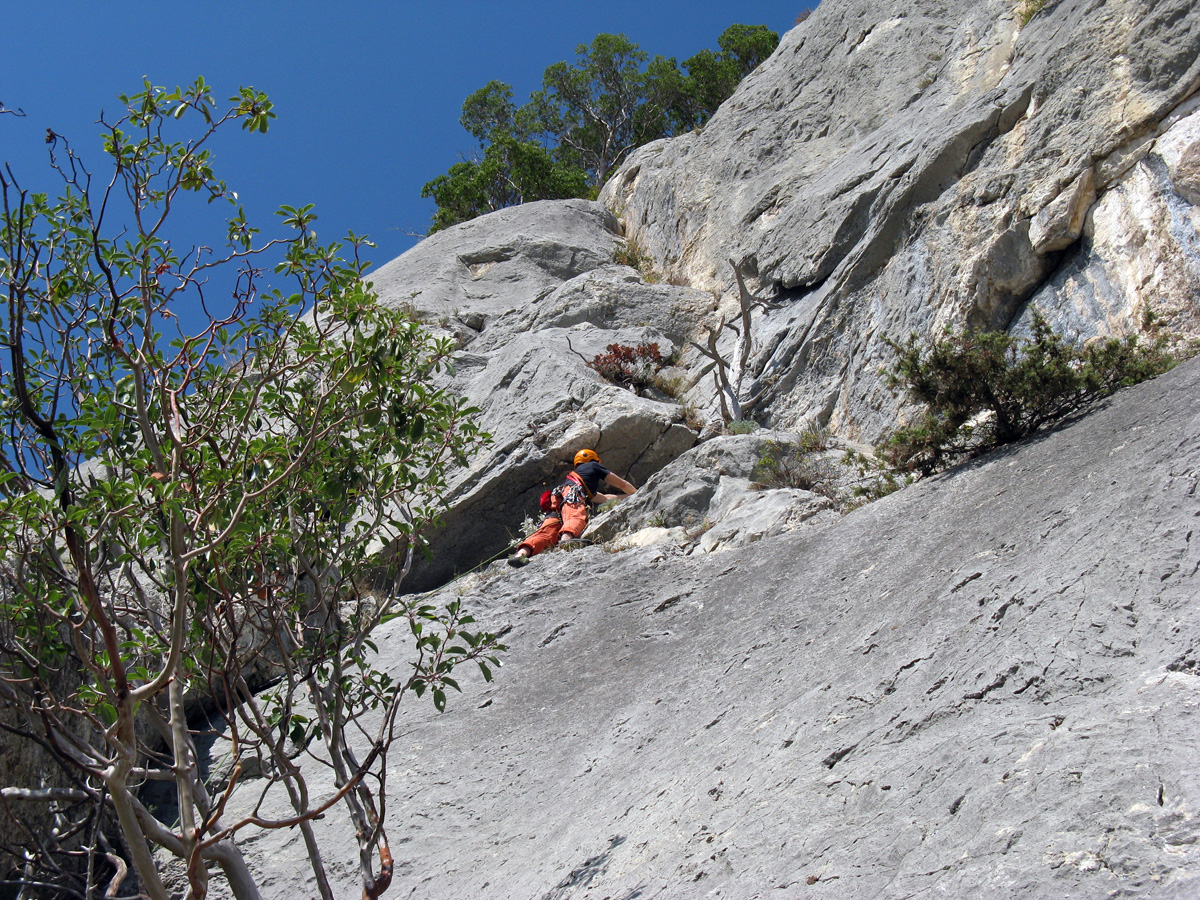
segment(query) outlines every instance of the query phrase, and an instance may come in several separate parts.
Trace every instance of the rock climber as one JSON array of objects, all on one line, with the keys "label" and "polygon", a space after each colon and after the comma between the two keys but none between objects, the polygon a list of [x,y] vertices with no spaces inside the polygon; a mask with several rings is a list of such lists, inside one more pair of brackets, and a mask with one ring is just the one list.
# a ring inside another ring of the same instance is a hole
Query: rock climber
[{"label": "rock climber", "polygon": [[[589,504],[598,505],[611,500],[619,500],[637,491],[633,485],[603,466],[595,450],[584,449],[575,454],[574,467],[562,485],[543,494],[541,504],[547,515],[538,530],[520,543],[508,561],[511,566],[525,566],[531,557],[561,542],[578,541],[587,525]],[[603,485],[616,489],[622,493],[606,493],[599,490]]]}]

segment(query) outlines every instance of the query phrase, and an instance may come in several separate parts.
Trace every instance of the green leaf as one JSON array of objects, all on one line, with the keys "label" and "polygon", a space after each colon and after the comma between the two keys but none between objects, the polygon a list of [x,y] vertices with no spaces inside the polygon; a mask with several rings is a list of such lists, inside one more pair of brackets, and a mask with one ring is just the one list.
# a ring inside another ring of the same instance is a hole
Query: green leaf
[{"label": "green leaf", "polygon": [[102,702],[95,705],[95,712],[106,726],[111,726],[116,723],[118,716],[116,708],[111,704],[106,702]]}]

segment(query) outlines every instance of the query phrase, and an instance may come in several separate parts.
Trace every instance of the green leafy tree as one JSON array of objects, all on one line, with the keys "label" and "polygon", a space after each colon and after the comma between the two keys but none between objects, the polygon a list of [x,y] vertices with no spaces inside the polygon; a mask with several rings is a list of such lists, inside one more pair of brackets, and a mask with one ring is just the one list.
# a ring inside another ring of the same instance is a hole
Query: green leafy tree
[{"label": "green leafy tree", "polygon": [[[281,209],[284,237],[264,241],[212,167],[211,138],[229,126],[264,133],[274,115],[266,95],[246,87],[224,107],[201,79],[183,90],[153,87],[120,98],[125,114],[102,127],[111,173],[95,179],[63,139],[51,136],[51,162],[64,184],[59,199],[21,189],[9,168],[1,176],[0,266],[6,297],[0,328],[0,408],[5,446],[0,462],[0,700],[6,745],[23,740],[61,766],[61,786],[17,785],[2,789],[7,812],[52,803],[64,825],[27,843],[20,883],[50,885],[70,896],[116,896],[128,870],[142,896],[167,900],[153,847],[183,860],[191,897],[204,898],[213,863],[239,900],[260,896],[234,838],[245,829],[296,827],[304,839],[320,896],[334,898],[311,821],[342,804],[358,839],[364,898],[384,892],[393,872],[386,823],[386,764],[400,701],[427,693],[441,710],[457,664],[472,660],[489,679],[499,645],[455,603],[440,609],[393,592],[438,514],[449,472],[486,439],[466,403],[430,386],[454,349],[379,301],[362,281],[361,238],[323,245],[316,240],[311,207]],[[179,249],[167,226],[189,198],[229,205],[224,249]],[[221,784],[202,776],[196,740],[214,727],[188,715],[205,702],[218,721],[214,736],[232,766]],[[394,616],[407,620],[413,639],[399,663],[378,660],[369,636],[374,625]],[[176,822],[164,825],[142,801],[139,786],[155,780],[175,785]],[[331,769],[334,789],[321,794],[310,780],[316,769]],[[251,770],[269,776],[248,785]]]},{"label": "green leafy tree", "polygon": [[1027,436],[1078,411],[1097,399],[1168,370],[1175,362],[1161,339],[1145,345],[1135,336],[1092,341],[1080,349],[1053,331],[1044,318],[1035,312],[1030,339],[1021,339],[1003,332],[951,333],[939,341],[923,342],[914,334],[903,344],[888,341],[898,358],[888,375],[889,384],[926,408],[913,423],[897,430],[878,448],[895,471],[928,475],[968,457]]},{"label": "green leafy tree", "polygon": [[730,97],[742,79],[760,65],[778,47],[779,35],[763,25],[733,24],[718,37],[719,52],[704,50],[684,62],[687,73],[681,90],[672,108],[675,128],[680,131],[686,131],[704,124],[724,101]]},{"label": "green leafy tree", "polygon": [[438,204],[428,233],[433,233],[484,214],[521,203],[549,199],[565,199],[588,196],[590,192],[585,172],[573,166],[555,161],[545,148],[533,141],[522,141],[508,134],[494,132],[481,160],[459,162],[446,173],[423,185],[421,196],[433,199]]},{"label": "green leafy tree", "polygon": [[648,55],[623,35],[599,34],[590,45],[579,45],[575,66],[562,61],[549,67],[544,74],[542,90],[532,96],[527,120],[546,135],[562,158],[570,159],[588,172],[594,186],[601,187],[632,150],[644,144],[703,124],[749,72],[758,66],[778,46],[779,35],[764,26],[734,25],[726,29],[718,38],[720,52],[703,51],[684,62],[685,75],[674,59]]},{"label": "green leafy tree", "polygon": [[482,88],[469,95],[464,102],[459,123],[480,142],[481,146],[492,140],[494,135],[509,135],[519,140],[527,140],[531,137],[518,114],[517,108],[512,101],[513,92],[511,86],[493,79]]},{"label": "green leafy tree", "polygon": [[648,55],[624,35],[602,34],[576,48],[576,62],[558,62],[545,69],[542,85],[522,107],[515,106],[511,86],[494,80],[465,99],[460,122],[480,143],[483,159],[460,162],[422,188],[422,195],[437,201],[431,232],[494,210],[530,200],[593,196],[636,147],[702,125],[734,89],[741,79],[775,49],[779,36],[764,26],[733,25],[719,36],[720,52],[704,51],[688,60],[686,75],[674,59]]},{"label": "green leafy tree", "polygon": [[479,141],[484,154],[481,159],[462,161],[423,186],[421,196],[433,198],[437,205],[429,234],[493,211],[526,202],[587,196],[589,192],[586,175],[580,168],[556,160],[548,150],[534,139],[528,110],[518,108],[512,104],[512,87],[497,81],[492,81],[466,98],[459,122]]},{"label": "green leafy tree", "polygon": [[648,68],[649,56],[623,35],[599,34],[588,44],[576,47],[577,63],[558,62],[545,69],[542,89],[531,96],[532,116],[563,158],[587,172],[591,183],[599,188],[633,149],[670,133],[671,85],[678,73],[676,63],[657,57]]}]

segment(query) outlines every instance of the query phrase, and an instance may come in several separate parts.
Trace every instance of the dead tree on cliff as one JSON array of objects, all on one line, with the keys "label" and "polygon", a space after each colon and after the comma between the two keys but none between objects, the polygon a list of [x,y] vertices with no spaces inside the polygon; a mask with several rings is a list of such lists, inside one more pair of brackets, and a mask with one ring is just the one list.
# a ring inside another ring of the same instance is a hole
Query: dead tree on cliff
[{"label": "dead tree on cliff", "polygon": [[[735,321],[729,321],[722,312],[718,325],[709,327],[705,346],[693,341],[688,342],[710,361],[693,380],[693,386],[711,371],[724,425],[743,419],[745,414],[753,409],[761,399],[761,394],[742,401],[742,384],[753,353],[753,337],[751,327],[752,311],[757,308],[765,312],[774,309],[777,305],[752,294],[746,286],[743,266],[730,260],[739,290],[739,311]],[[719,351],[718,342],[724,329],[732,331],[737,337],[731,364]]]}]

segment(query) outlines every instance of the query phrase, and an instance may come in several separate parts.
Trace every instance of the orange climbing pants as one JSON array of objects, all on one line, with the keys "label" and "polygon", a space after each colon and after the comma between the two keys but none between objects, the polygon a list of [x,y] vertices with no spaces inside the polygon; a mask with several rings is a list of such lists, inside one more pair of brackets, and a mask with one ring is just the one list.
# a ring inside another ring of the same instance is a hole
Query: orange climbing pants
[{"label": "orange climbing pants", "polygon": [[524,540],[516,549],[527,548],[531,556],[557,545],[563,536],[580,537],[587,526],[587,510],[585,504],[564,502],[559,511],[561,519],[555,516],[547,517],[536,532]]}]

